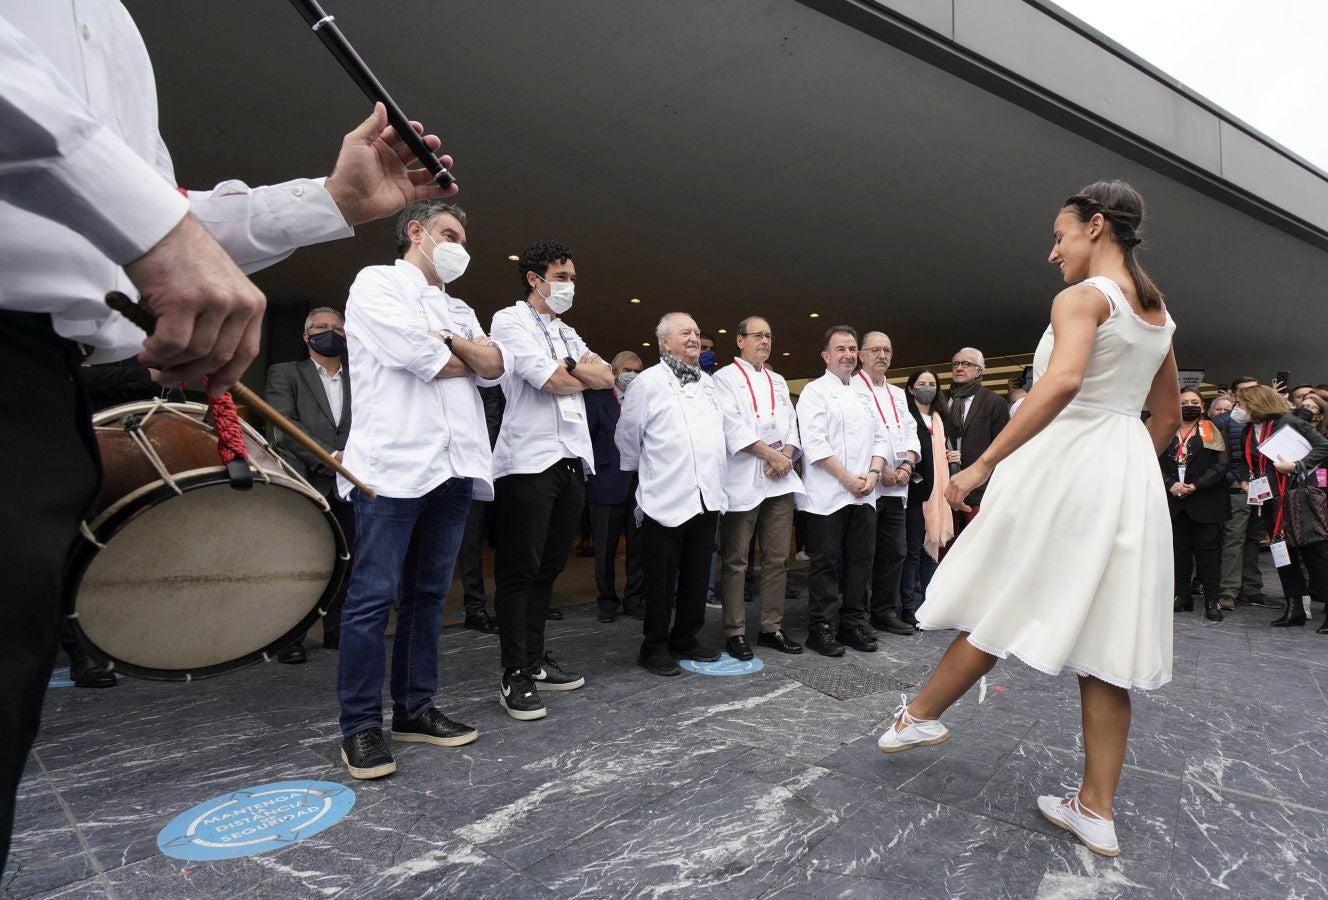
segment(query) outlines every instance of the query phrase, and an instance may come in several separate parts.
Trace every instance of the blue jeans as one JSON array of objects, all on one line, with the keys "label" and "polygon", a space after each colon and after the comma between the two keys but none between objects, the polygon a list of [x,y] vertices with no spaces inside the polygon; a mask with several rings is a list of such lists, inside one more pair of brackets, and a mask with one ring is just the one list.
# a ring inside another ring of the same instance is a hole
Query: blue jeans
[{"label": "blue jeans", "polygon": [[420,498],[366,498],[356,491],[353,498],[357,535],[356,558],[342,615],[337,687],[342,735],[348,737],[367,728],[382,729],[382,687],[385,665],[383,637],[393,603],[397,610],[390,685],[394,716],[405,718],[417,717],[432,705],[437,688],[437,654],[443,608],[470,507],[473,480],[453,477]]}]

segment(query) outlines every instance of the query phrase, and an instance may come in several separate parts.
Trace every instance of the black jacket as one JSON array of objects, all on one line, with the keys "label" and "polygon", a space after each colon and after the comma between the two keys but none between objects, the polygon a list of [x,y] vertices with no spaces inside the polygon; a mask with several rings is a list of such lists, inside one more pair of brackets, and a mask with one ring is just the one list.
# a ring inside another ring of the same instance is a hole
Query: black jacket
[{"label": "black jacket", "polygon": [[921,449],[920,458],[914,472],[921,478],[910,483],[907,496],[908,506],[912,508],[925,502],[931,495],[934,485],[934,469],[929,417],[924,417],[917,408],[917,404],[910,397],[908,407],[917,425],[917,432]]},{"label": "black jacket", "polygon": [[[1003,397],[984,387],[976,391],[963,422],[960,438],[961,468],[968,468],[982,455],[1009,421],[1008,406]],[[971,493],[966,499],[968,505],[980,504],[985,491],[986,484]],[[957,401],[950,399],[952,406]]]},{"label": "black jacket", "polygon": [[[268,403],[295,424],[329,454],[344,450],[351,428],[351,389],[349,371],[343,366],[341,376],[343,402],[340,422],[335,422],[317,367],[312,358],[275,364],[269,368],[265,392]],[[314,454],[280,431],[273,431],[274,448],[303,475],[315,489],[325,496],[330,496],[335,488],[335,477],[322,471],[322,464]]]},{"label": "black jacket", "polygon": [[1186,469],[1184,483],[1195,486],[1196,491],[1182,500],[1169,493],[1178,480],[1178,452],[1180,448],[1179,436],[1175,436],[1159,458],[1172,518],[1183,511],[1194,521],[1208,524],[1224,522],[1231,517],[1229,494],[1226,478],[1229,454],[1221,429],[1210,421],[1202,420],[1186,442]]}]

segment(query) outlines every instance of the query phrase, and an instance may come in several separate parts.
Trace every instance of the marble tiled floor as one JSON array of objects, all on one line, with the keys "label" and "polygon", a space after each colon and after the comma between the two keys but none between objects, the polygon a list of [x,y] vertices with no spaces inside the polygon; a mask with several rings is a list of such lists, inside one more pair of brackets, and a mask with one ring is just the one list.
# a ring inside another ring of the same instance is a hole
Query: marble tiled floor
[{"label": "marble tiled floor", "polygon": [[[1005,662],[946,716],[954,737],[942,746],[886,757],[874,741],[900,697],[895,691],[838,701],[789,676],[796,670],[850,663],[906,683],[921,680],[948,641],[948,635],[883,636],[881,652],[834,660],[766,654],[764,671],[739,678],[651,676],[634,665],[640,624],[627,618],[602,626],[584,604],[549,626],[553,653],[589,676],[584,690],[548,697],[549,718],[532,724],[512,721],[497,706],[497,638],[449,627],[441,637],[442,710],[481,729],[480,741],[459,750],[397,744],[399,773],[379,782],[354,783],[338,766],[333,654],[314,649],[305,667],[269,665],[190,685],[124,681],[113,690],[52,689],[43,730],[22,788],[14,849],[0,886],[3,897],[346,897],[569,898],[764,897],[1308,898],[1328,896],[1328,638],[1307,629],[1270,629],[1271,611],[1242,607],[1219,626],[1206,626],[1198,613],[1176,616],[1175,682],[1158,692],[1135,694],[1135,724],[1117,812],[1123,856],[1114,862],[1095,857],[1039,817],[1033,798],[1075,784],[1081,761],[1076,683]],[[187,863],[159,853],[155,836],[176,814],[227,791],[292,778],[353,784],[358,803],[340,824],[280,851],[225,862]],[[801,637],[805,600],[790,601],[789,630]],[[718,613],[710,610],[706,637],[718,642]]]}]

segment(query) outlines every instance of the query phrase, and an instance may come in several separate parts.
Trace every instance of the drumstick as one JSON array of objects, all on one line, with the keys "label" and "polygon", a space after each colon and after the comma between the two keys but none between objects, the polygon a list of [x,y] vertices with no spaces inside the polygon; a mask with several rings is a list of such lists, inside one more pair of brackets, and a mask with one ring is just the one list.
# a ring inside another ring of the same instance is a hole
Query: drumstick
[{"label": "drumstick", "polygon": [[[322,464],[342,475],[370,500],[376,498],[376,493],[362,482],[297,426],[246,386],[238,382],[231,389],[232,393],[240,397],[275,427],[286,434],[315,455]],[[117,290],[106,294],[105,302],[110,307],[141,328],[150,336],[155,328],[155,318],[147,308]]]}]

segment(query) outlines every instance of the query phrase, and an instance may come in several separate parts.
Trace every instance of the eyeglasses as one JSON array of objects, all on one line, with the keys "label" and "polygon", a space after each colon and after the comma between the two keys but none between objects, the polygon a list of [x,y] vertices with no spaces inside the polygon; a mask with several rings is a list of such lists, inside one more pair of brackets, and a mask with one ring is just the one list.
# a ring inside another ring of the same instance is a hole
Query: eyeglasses
[{"label": "eyeglasses", "polygon": [[328,331],[333,331],[343,336],[346,334],[344,327],[340,326],[334,326],[320,323],[316,323],[309,326],[307,330],[307,334],[313,334],[324,333]]},{"label": "eyeglasses", "polygon": [[951,366],[952,370],[965,369],[965,368],[980,369],[981,367],[975,363],[967,361],[954,361]]},{"label": "eyeglasses", "polygon": [[740,336],[750,337],[759,340],[772,341],[773,335],[769,332],[756,332],[752,333],[740,333]]}]

